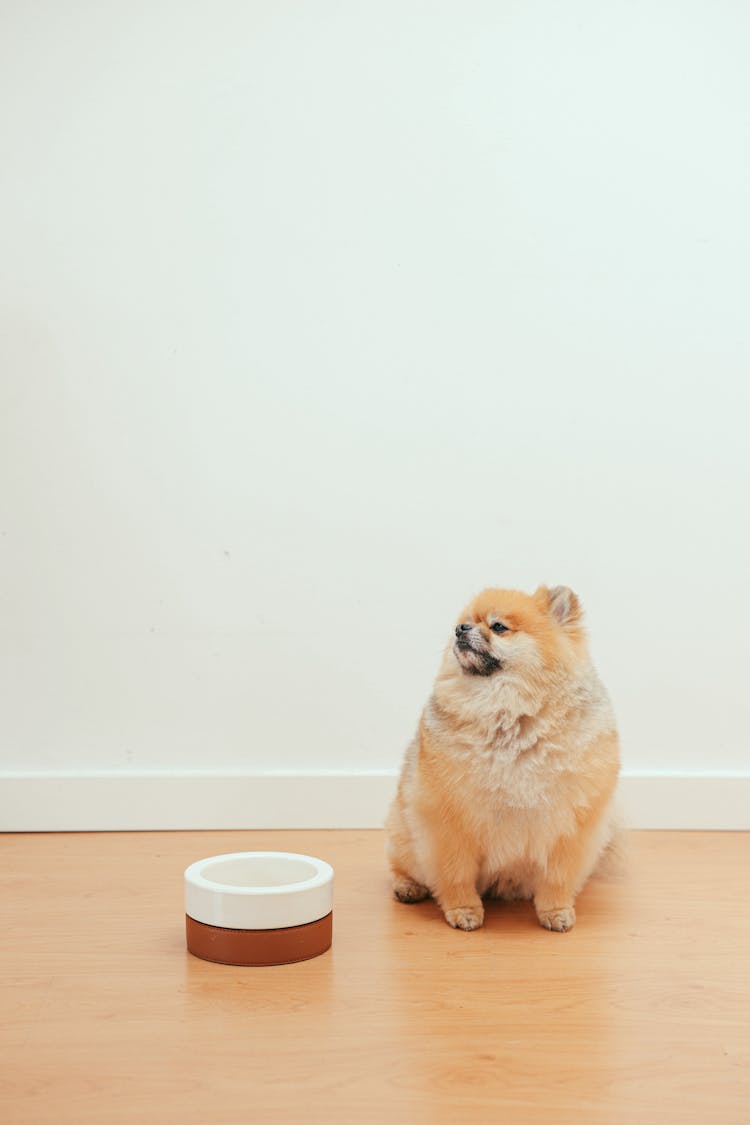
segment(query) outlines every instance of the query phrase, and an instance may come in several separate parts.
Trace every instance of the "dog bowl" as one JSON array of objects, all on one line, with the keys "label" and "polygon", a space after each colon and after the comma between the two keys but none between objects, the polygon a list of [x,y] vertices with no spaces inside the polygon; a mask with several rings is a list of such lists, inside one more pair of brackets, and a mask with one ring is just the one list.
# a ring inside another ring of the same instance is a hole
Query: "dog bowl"
[{"label": "dog bowl", "polygon": [[333,869],[328,863],[312,856],[280,852],[240,852],[204,858],[189,866],[184,875],[187,948],[192,954],[205,960],[234,965],[269,965],[291,963],[317,956],[330,948],[332,940],[332,899]]}]

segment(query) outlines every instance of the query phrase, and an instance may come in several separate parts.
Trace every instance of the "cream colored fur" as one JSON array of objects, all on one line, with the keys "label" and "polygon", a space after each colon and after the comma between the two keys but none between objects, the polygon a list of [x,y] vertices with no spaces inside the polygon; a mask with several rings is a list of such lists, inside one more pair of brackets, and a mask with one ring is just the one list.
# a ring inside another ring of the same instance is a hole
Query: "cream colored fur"
[{"label": "cream colored fur", "polygon": [[407,750],[398,791],[387,821],[388,854],[394,877],[394,893],[404,901],[416,901],[430,893],[439,902],[450,925],[468,930],[483,923],[482,896],[534,899],[540,923],[549,929],[569,930],[575,921],[574,900],[613,834],[615,819],[613,797],[619,765],[618,738],[610,700],[591,663],[576,595],[562,586],[550,591],[542,586],[533,596],[505,590],[486,590],[459,617],[465,631],[446,649],[432,695],[425,706],[417,734]]}]

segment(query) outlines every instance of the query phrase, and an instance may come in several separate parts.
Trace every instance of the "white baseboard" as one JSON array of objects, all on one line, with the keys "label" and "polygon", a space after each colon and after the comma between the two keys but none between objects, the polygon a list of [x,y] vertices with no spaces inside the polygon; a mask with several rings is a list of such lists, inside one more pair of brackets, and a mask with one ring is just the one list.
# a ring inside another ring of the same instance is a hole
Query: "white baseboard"
[{"label": "white baseboard", "polygon": [[[211,829],[380,828],[396,786],[396,770],[362,772],[328,771],[300,772],[118,771],[0,772],[0,832]],[[620,783],[621,802],[629,828],[750,830],[750,773],[717,773],[624,773]]]},{"label": "white baseboard", "polygon": [[397,779],[394,770],[357,773],[340,771],[282,772],[221,771],[162,771],[134,772],[123,771],[33,772],[0,773],[0,831],[53,831],[328,828],[380,828]]}]

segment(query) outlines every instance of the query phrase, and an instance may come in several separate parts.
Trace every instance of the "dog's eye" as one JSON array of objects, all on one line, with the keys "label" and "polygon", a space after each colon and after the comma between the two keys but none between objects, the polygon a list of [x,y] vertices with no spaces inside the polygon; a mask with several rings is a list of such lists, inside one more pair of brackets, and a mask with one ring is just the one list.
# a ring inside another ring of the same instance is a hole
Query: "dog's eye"
[{"label": "dog's eye", "polygon": [[499,622],[494,622],[491,627],[492,631],[498,634],[508,631],[508,627],[503,624]]}]

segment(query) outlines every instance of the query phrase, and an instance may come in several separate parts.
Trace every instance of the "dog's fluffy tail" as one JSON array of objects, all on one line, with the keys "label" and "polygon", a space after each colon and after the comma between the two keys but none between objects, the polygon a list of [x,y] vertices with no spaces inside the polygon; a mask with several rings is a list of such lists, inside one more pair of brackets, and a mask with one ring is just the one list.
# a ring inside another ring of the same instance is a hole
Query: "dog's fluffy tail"
[{"label": "dog's fluffy tail", "polygon": [[610,837],[599,858],[595,871],[596,875],[605,878],[623,877],[628,866],[630,843],[627,825],[621,810],[616,808],[612,821]]}]

